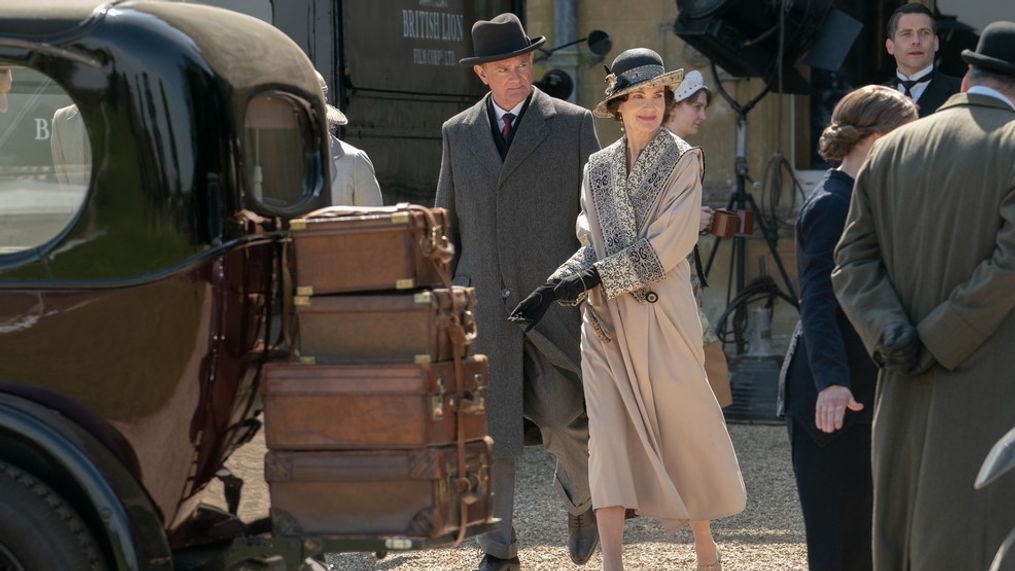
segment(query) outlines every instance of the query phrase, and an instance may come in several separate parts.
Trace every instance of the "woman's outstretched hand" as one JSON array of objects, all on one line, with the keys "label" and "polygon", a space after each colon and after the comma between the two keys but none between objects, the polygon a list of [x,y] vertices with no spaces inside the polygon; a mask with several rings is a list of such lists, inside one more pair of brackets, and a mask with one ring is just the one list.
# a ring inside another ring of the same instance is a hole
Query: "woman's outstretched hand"
[{"label": "woman's outstretched hand", "polygon": [[586,291],[594,288],[602,283],[601,277],[596,267],[593,266],[583,271],[560,280],[553,291],[556,299],[562,302],[571,304],[575,303],[580,295]]},{"label": "woman's outstretched hand", "polygon": [[524,299],[513,309],[508,318],[511,321],[523,325],[527,324],[525,331],[529,331],[538,323],[555,300],[554,293],[554,287],[559,282],[548,282],[536,288],[529,296]]}]

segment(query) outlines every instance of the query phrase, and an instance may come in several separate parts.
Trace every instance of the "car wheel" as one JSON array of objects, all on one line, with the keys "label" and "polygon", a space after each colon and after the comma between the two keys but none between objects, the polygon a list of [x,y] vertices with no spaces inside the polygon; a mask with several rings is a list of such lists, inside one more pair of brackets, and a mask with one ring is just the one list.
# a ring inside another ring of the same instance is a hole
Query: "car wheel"
[{"label": "car wheel", "polygon": [[70,505],[51,488],[30,474],[10,464],[0,461],[0,571],[32,571],[44,569],[54,571],[105,570],[106,566],[99,548],[93,536],[81,518]]}]

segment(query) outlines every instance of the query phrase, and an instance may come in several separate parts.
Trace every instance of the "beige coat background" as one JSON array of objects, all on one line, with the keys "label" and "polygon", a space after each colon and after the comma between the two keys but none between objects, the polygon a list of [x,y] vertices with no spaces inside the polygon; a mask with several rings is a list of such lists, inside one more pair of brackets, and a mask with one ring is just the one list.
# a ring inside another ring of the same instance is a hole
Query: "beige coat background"
[{"label": "beige coat background", "polygon": [[846,227],[837,249],[833,283],[843,308],[871,353],[887,323],[911,322],[938,365],[919,377],[880,372],[873,425],[874,529],[874,567],[877,571],[987,569],[997,547],[1015,524],[1015,477],[1011,474],[980,491],[972,489],[976,474],[992,444],[1015,425],[1015,219],[1015,110],[990,96],[956,94],[933,115],[896,130],[879,140],[857,178]]},{"label": "beige coat background", "polygon": [[382,194],[375,176],[374,166],[365,152],[333,136],[331,140],[332,168],[331,205],[368,206],[383,206]]},{"label": "beige coat background", "polygon": [[576,230],[583,247],[553,275],[559,278],[594,263],[603,279],[602,286],[590,290],[582,328],[582,369],[589,420],[590,482],[594,507],[622,506],[636,509],[639,515],[660,518],[666,531],[674,531],[691,520],[709,520],[743,511],[746,500],[744,484],[720,408],[705,376],[701,325],[692,288],[688,256],[697,240],[701,197],[702,153],[663,128],[627,173],[624,138],[590,157],[582,188],[582,210]]}]

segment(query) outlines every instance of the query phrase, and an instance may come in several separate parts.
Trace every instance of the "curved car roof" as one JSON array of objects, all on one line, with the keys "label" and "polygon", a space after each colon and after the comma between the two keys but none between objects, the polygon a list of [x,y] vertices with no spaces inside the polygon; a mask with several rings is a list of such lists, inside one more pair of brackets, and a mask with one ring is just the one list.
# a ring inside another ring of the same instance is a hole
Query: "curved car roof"
[{"label": "curved car roof", "polygon": [[66,48],[103,20],[129,11],[149,14],[188,36],[201,56],[222,80],[240,89],[261,85],[263,78],[284,77],[287,83],[313,94],[321,89],[307,57],[288,36],[270,24],[249,16],[228,10],[196,3],[158,0],[46,0],[33,2],[0,2],[0,38],[10,38],[34,42],[43,42]]},{"label": "curved car roof", "polygon": [[38,41],[65,35],[82,26],[100,7],[113,5],[119,1],[75,0],[47,0],[43,2],[0,2],[0,35]]}]

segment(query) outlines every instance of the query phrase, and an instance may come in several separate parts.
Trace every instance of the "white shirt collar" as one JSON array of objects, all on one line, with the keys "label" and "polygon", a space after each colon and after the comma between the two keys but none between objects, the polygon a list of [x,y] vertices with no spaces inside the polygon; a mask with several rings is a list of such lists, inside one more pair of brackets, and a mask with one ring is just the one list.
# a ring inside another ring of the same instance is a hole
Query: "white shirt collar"
[{"label": "white shirt collar", "polygon": [[1004,95],[1004,94],[992,88],[981,85],[977,85],[968,88],[967,94],[978,94],[993,97],[1006,103],[1010,107],[1015,111],[1015,103]]},{"label": "white shirt collar", "polygon": [[512,127],[517,120],[522,108],[524,105],[526,100],[524,99],[510,110],[504,110],[498,105],[491,94],[491,100],[495,114],[497,125],[500,128],[503,124],[502,119],[504,115],[510,112],[514,115],[514,119],[512,121]]},{"label": "white shirt collar", "polygon": [[933,62],[931,64],[911,76],[907,76],[897,69],[897,77],[901,80],[910,80],[920,78],[926,74],[929,74],[933,69]]}]

